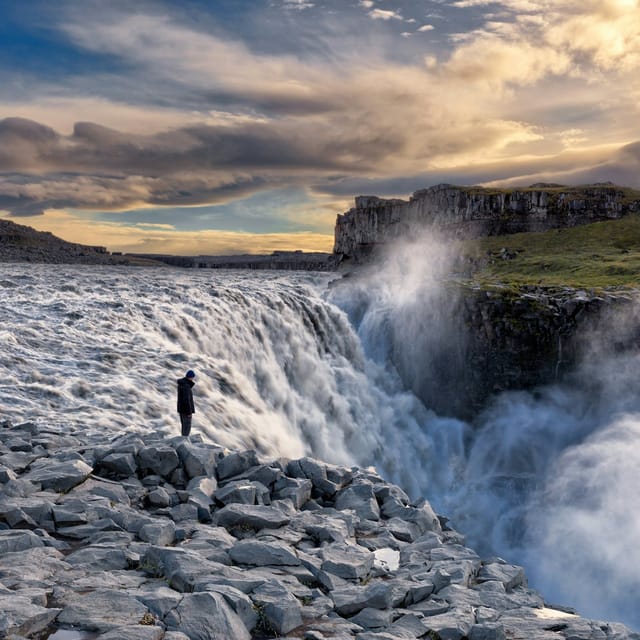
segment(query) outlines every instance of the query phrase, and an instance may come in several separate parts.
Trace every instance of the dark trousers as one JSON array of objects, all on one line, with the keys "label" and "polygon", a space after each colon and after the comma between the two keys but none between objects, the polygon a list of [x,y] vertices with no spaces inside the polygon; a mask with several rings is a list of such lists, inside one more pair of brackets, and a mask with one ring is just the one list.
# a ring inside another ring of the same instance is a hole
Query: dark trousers
[{"label": "dark trousers", "polygon": [[181,428],[182,436],[189,436],[191,429],[192,419],[192,415],[180,413]]}]

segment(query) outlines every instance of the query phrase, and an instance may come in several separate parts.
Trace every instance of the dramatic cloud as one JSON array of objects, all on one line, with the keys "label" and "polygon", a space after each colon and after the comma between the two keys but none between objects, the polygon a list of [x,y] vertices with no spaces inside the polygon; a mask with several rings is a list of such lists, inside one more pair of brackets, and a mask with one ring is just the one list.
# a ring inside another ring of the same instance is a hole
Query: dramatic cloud
[{"label": "dramatic cloud", "polygon": [[[181,208],[183,217],[213,230],[220,221],[212,214],[209,224],[193,207],[215,206],[237,216],[240,231],[250,218],[239,214],[237,206],[255,206],[255,199],[281,189],[299,189],[322,204],[283,211],[260,212],[274,223],[307,229],[311,217],[321,234],[329,230],[334,212],[359,190],[397,196],[434,182],[506,182],[614,180],[640,187],[637,147],[640,88],[640,10],[637,0],[519,0],[427,2],[418,15],[414,4],[400,0],[393,7],[367,0],[351,3],[272,0],[257,2],[251,15],[238,5],[228,16],[218,8],[191,14],[174,5],[149,0],[134,10],[128,4],[88,2],[82,12],[72,0],[60,4],[50,27],[68,47],[94,61],[88,68],[46,79],[0,66],[0,148],[0,208],[16,216],[36,216],[44,226],[55,211],[120,212]],[[95,220],[79,217],[76,224],[94,225]],[[71,218],[61,216],[59,223],[71,225]],[[406,23],[417,26],[412,38]]]}]

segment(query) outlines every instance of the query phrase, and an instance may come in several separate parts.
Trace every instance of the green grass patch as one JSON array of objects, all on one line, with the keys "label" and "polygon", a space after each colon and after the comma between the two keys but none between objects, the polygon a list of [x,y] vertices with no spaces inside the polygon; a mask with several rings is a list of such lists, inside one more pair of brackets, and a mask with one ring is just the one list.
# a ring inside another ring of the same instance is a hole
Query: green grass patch
[{"label": "green grass patch", "polygon": [[541,233],[525,233],[484,238],[463,242],[463,253],[472,258],[480,266],[473,275],[476,281],[484,283],[497,282],[516,285],[566,286],[591,288],[640,287],[640,214],[633,213],[621,219],[594,223],[577,227],[553,230]]}]

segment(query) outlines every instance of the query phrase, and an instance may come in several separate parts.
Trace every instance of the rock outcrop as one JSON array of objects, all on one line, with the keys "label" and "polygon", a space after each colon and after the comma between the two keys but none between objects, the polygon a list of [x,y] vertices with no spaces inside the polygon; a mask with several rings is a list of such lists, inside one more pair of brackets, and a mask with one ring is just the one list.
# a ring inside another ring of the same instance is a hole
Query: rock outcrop
[{"label": "rock outcrop", "polygon": [[[136,432],[111,438],[74,429],[3,422],[0,431],[0,637],[15,640],[42,638],[72,629],[76,638],[163,640],[247,640],[273,637],[310,640],[438,640],[489,640],[542,638],[549,640],[640,639],[620,624],[588,621],[568,609],[546,605],[542,597],[528,587],[523,569],[498,558],[482,559],[422,500],[413,503],[399,487],[386,483],[374,471],[334,466],[311,459],[263,461],[253,451],[231,452],[196,438],[162,438]],[[54,475],[64,479],[60,484],[50,481]]]},{"label": "rock outcrop", "polygon": [[28,226],[15,223],[5,219],[0,219],[0,262],[26,262],[60,264],[93,264],[100,265],[133,264],[155,265],[162,264],[148,259],[144,260],[110,253],[105,247],[84,245],[65,241],[49,232],[40,232]]},{"label": "rock outcrop", "polygon": [[183,256],[148,254],[132,254],[138,257],[156,260],[174,266],[190,268],[211,269],[277,270],[291,271],[295,270],[310,271],[335,271],[340,261],[340,256],[334,253],[312,252],[304,252],[300,250],[294,251],[276,251],[270,254],[248,254],[209,256],[205,255],[195,256]]},{"label": "rock outcrop", "polygon": [[640,211],[640,192],[605,183],[581,187],[536,184],[528,188],[507,190],[476,187],[461,187],[443,184],[414,192],[409,201],[368,196],[357,196],[354,208],[336,219],[334,253],[357,259],[365,259],[377,246],[398,238],[405,237],[430,228],[448,236],[470,238],[524,232],[538,232],[556,228],[574,226],[602,220],[619,218],[631,212]]}]

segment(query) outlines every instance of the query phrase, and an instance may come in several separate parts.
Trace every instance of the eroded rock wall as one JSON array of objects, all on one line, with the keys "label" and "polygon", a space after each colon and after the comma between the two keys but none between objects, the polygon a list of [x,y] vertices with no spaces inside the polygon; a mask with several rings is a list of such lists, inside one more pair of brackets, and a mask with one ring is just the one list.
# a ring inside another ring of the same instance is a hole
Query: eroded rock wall
[{"label": "eroded rock wall", "polygon": [[408,237],[424,229],[433,229],[452,237],[477,237],[525,232],[539,232],[554,228],[569,227],[609,219],[617,219],[631,212],[640,211],[640,199],[630,190],[608,184],[567,188],[536,186],[524,189],[494,190],[477,187],[464,187],[443,184],[414,192],[409,201],[363,196],[356,197],[354,208],[338,217],[336,222],[334,252],[358,259],[365,257],[377,246],[399,237]]}]

